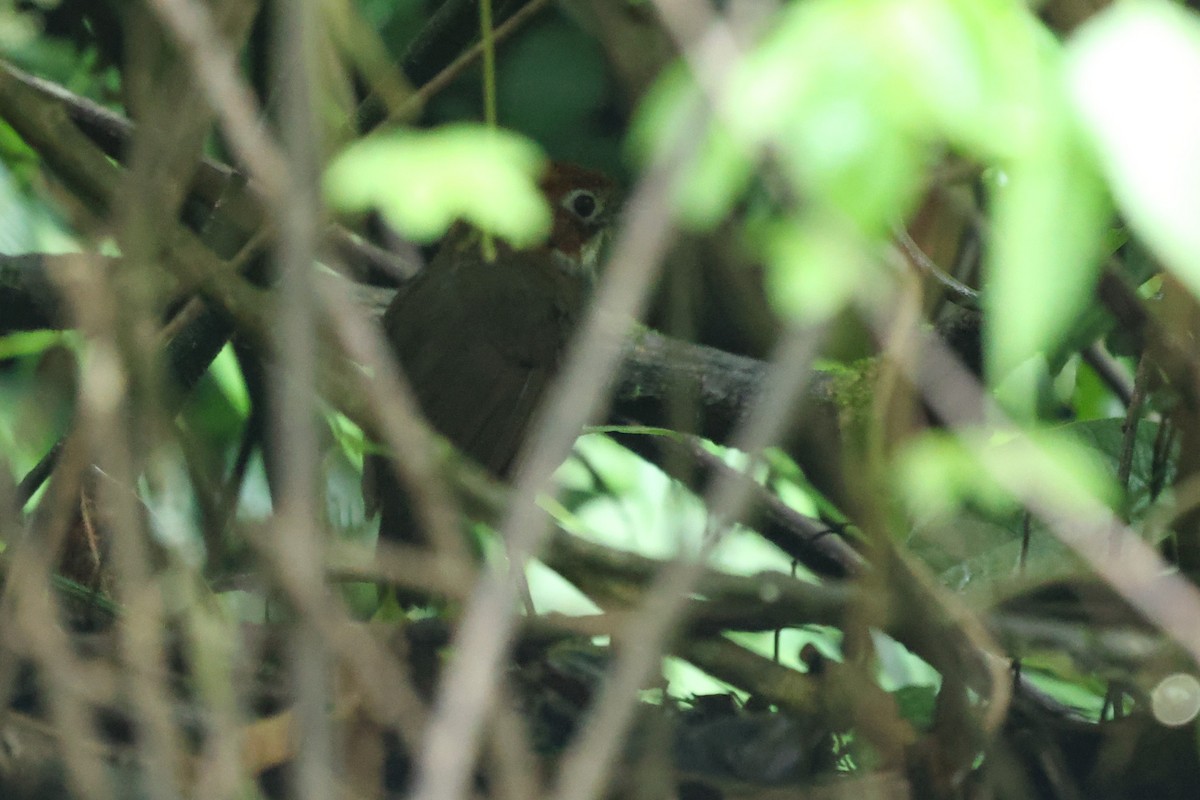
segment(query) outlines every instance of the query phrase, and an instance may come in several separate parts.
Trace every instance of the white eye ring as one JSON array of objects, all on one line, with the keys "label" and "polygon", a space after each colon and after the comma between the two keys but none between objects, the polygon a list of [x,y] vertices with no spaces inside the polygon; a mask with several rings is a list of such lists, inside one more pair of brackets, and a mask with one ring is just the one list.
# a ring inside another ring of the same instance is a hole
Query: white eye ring
[{"label": "white eye ring", "polygon": [[595,218],[601,211],[601,202],[594,192],[584,189],[577,189],[567,193],[562,202],[563,207],[582,221],[588,221]]}]

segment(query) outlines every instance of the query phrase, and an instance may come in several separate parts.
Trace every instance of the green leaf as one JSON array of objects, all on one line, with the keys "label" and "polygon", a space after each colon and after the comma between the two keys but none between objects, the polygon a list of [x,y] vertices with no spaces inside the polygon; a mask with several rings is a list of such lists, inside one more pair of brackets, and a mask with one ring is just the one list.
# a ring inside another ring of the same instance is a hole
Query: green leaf
[{"label": "green leaf", "polygon": [[680,62],[665,69],[641,103],[631,124],[628,143],[635,158],[645,163],[681,147],[699,134],[701,141],[695,164],[676,183],[673,193],[673,203],[684,223],[696,229],[709,229],[719,222],[746,190],[752,176],[753,162],[753,144],[736,136],[733,130],[718,119],[713,121],[706,130],[698,134],[692,121],[700,99],[699,90],[690,74]]},{"label": "green leaf", "polygon": [[1026,432],[1019,439],[985,444],[974,435],[955,435],[931,432],[919,438],[905,449],[897,463],[896,472],[902,489],[918,513],[929,515],[948,515],[968,500],[998,512],[1012,507],[1012,493],[1036,498],[1060,511],[1068,510],[1072,505],[1102,503],[1111,507],[1117,503],[1118,493],[1114,480],[1115,468],[1106,463],[1105,453],[1088,446],[1092,442],[1079,436],[1080,427],[1060,427]]},{"label": "green leaf", "polygon": [[986,337],[989,378],[995,380],[1036,353],[1051,351],[1065,338],[1091,301],[1093,285],[1100,266],[1104,239],[1112,211],[1092,157],[1062,109],[1061,95],[1051,87],[1031,101],[1031,124],[1041,132],[1006,167],[994,198],[993,233],[994,245],[990,252],[985,308],[989,315]]},{"label": "green leaf", "polygon": [[[1088,573],[1080,559],[1037,517],[1026,514],[1014,501],[1009,489],[1068,515],[1079,500],[1117,505],[1116,475],[1121,443],[1120,418],[1042,429],[1018,440],[985,443],[979,433],[956,437],[946,433],[927,433],[908,446],[897,462],[893,474],[916,519],[905,544],[939,574],[941,581],[975,604],[989,604],[1014,584],[1066,579]],[[1149,508],[1154,426],[1145,423],[1138,433],[1127,505],[1133,515],[1144,515]]]},{"label": "green leaf", "polygon": [[213,379],[228,403],[240,416],[245,417],[250,413],[250,396],[235,355],[232,346],[227,344],[222,349],[210,365],[209,371]]},{"label": "green leaf", "polygon": [[938,688],[930,685],[915,685],[902,687],[893,692],[892,696],[896,703],[901,716],[922,731],[931,729],[933,725]]},{"label": "green leaf", "polygon": [[1098,502],[1111,508],[1117,506],[1119,495],[1112,473],[1106,467],[1102,454],[1080,442],[1073,432],[1061,426],[1025,432],[1025,440],[986,449],[981,454],[986,469],[1004,485],[1016,488],[1024,495],[1038,498],[1042,503],[1051,505],[1058,513],[1069,513],[1073,507],[1086,509]]},{"label": "green leaf", "polygon": [[894,471],[901,492],[917,515],[923,517],[950,517],[969,500],[997,514],[1011,510],[1015,506],[1011,496],[1000,488],[982,469],[977,455],[971,452],[964,442],[949,433],[929,432],[909,444],[899,456]]},{"label": "green leaf", "polygon": [[1195,214],[1200,205],[1200,104],[1196,99],[1196,87],[1200,85],[1200,22],[1196,15],[1172,3],[1150,0],[1146,2],[1114,4],[1081,28],[1068,47],[1067,74],[1071,99],[1091,136],[1116,199],[1132,226],[1195,293],[1200,294],[1200,225]]},{"label": "green leaf", "polygon": [[[1139,424],[1133,442],[1126,498],[1124,503],[1125,515],[1136,523],[1144,517],[1155,499],[1150,493],[1156,485],[1160,489],[1173,483],[1176,469],[1170,457],[1165,464],[1156,463],[1155,446],[1159,432],[1159,423],[1142,419]],[[1118,477],[1120,459],[1125,445],[1125,420],[1121,418],[1108,418],[1066,424],[1056,430],[1099,456],[1105,475],[1115,483]]]},{"label": "green leaf", "polygon": [[0,361],[40,354],[55,346],[67,343],[68,339],[61,331],[42,330],[12,333],[0,336]]},{"label": "green leaf", "polygon": [[454,125],[427,132],[400,132],[357,142],[337,157],[326,172],[324,186],[331,205],[351,212],[377,208],[400,232],[419,241],[432,241],[443,235],[456,220],[463,219],[519,248],[539,243],[549,232],[552,216],[536,183],[547,162],[534,144],[514,133],[471,125]]},{"label": "green leaf", "polygon": [[819,1],[790,5],[765,41],[733,76],[726,119],[738,141],[774,149],[794,186],[818,202],[827,204],[869,236],[883,236],[909,207],[919,187],[919,175],[928,155],[930,139],[910,124],[909,95],[891,79],[879,45],[888,21],[885,4]]},{"label": "green leaf", "polygon": [[812,321],[826,318],[837,312],[857,294],[869,292],[881,282],[871,280],[878,266],[865,242],[853,233],[844,222],[813,211],[795,220],[778,220],[762,226],[757,236],[766,262],[765,278],[768,295],[777,312],[784,316]]}]

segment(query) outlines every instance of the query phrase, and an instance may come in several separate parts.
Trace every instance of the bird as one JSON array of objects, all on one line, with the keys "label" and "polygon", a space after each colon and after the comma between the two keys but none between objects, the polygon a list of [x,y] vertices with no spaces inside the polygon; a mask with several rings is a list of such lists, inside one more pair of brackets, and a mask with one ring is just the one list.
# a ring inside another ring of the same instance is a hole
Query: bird
[{"label": "bird", "polygon": [[[553,161],[538,184],[552,211],[552,227],[545,243],[521,250],[496,241],[494,260],[484,259],[481,233],[461,222],[452,227],[429,265],[401,288],[381,318],[385,336],[429,423],[463,453],[500,479],[510,476],[534,411],[561,364],[570,335],[583,311],[596,277],[602,250],[618,207],[615,184],[604,174],[570,163]],[[372,455],[365,462],[363,487],[368,513],[380,512],[380,539],[416,544],[427,542],[416,525],[408,497],[396,482],[384,456]]]}]

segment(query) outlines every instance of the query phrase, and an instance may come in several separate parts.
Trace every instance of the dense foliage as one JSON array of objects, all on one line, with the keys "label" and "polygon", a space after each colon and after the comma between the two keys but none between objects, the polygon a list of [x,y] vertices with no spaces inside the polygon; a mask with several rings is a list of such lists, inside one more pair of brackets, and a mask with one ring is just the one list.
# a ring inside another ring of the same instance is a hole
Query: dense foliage
[{"label": "dense foliage", "polygon": [[[22,2],[0,4],[0,632],[0,797],[414,797],[419,800],[763,795],[929,797],[1194,797],[1200,790],[1200,346],[1200,16],[1186,3],[982,0],[791,0],[778,4],[673,0],[339,0]],[[510,471],[484,471],[427,426],[377,324],[381,309],[434,259],[440,241],[481,241],[480,254],[531,252],[563,235],[539,181],[561,161],[610,174],[624,196],[591,298]],[[377,537],[372,463],[390,464],[427,536]]]}]

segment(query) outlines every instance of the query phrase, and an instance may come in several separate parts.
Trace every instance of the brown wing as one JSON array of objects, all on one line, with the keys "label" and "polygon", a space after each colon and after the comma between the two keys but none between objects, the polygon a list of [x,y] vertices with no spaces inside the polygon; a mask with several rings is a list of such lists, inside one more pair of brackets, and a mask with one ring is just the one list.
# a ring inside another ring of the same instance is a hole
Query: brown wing
[{"label": "brown wing", "polygon": [[[483,263],[472,242],[465,251],[440,253],[428,270],[401,291],[384,316],[385,332],[429,422],[460,449],[495,474],[503,477],[511,469],[532,415],[558,365],[564,344],[582,303],[583,286],[556,267],[547,256],[506,252],[494,263]],[[395,531],[408,525],[407,509],[399,509],[389,497],[398,493],[387,470],[387,481],[379,481],[376,490],[382,514],[381,531]],[[372,459],[376,477],[385,474],[383,459]]]}]

